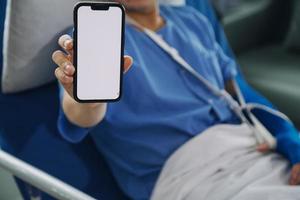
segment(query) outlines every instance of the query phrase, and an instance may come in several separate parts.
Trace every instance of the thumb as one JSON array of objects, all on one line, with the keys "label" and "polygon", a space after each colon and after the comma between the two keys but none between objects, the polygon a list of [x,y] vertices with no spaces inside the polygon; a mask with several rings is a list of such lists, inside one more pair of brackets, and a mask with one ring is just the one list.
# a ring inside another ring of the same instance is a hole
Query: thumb
[{"label": "thumb", "polygon": [[129,70],[133,63],[133,61],[132,57],[128,56],[124,56],[124,73],[125,73]]},{"label": "thumb", "polygon": [[271,150],[268,144],[266,143],[262,143],[264,144],[259,144],[256,148],[256,150],[262,153],[265,153],[270,151]]}]

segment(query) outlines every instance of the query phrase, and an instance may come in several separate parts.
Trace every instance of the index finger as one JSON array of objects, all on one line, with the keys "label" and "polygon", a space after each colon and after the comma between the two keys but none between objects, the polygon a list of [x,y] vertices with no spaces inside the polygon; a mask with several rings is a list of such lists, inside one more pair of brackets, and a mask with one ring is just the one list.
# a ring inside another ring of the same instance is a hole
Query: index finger
[{"label": "index finger", "polygon": [[63,35],[59,38],[58,43],[62,48],[70,54],[72,55],[73,53],[73,40],[71,36],[67,34],[66,34],[64,35]]}]

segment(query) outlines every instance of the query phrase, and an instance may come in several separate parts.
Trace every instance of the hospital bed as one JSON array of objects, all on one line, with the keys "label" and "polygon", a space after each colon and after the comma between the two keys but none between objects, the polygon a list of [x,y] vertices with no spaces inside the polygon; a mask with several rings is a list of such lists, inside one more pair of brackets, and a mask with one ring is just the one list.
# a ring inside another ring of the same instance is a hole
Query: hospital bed
[{"label": "hospital bed", "polygon": [[[63,181],[68,184],[97,199],[104,199],[111,200],[113,199],[124,200],[128,199],[120,190],[113,177],[105,161],[101,155],[97,150],[91,138],[87,137],[83,142],[75,145],[65,142],[59,135],[56,125],[59,104],[58,99],[58,90],[56,81],[43,86],[23,92],[7,95],[0,92],[0,145],[3,150],[40,169]],[[30,196],[41,196],[42,199],[52,199],[49,195],[18,179],[15,179],[24,199],[30,199]],[[0,33],[2,32],[6,0],[0,0]],[[209,17],[211,13],[211,8],[205,2],[202,6],[195,5],[200,11]],[[0,64],[0,74],[2,72]],[[0,50],[2,45],[0,42]]]}]

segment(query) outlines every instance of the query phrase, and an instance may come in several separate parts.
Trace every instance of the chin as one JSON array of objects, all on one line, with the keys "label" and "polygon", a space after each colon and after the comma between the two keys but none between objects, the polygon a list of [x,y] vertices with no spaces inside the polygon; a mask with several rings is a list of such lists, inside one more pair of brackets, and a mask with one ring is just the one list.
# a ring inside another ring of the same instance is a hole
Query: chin
[{"label": "chin", "polygon": [[143,12],[148,12],[153,10],[153,8],[156,4],[156,0],[115,0],[118,2],[122,4],[128,11]]}]

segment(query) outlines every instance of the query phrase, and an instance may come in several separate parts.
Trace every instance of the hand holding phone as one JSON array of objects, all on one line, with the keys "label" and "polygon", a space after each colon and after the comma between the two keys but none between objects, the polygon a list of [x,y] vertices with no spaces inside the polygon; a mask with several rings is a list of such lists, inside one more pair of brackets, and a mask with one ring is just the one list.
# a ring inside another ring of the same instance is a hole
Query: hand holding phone
[{"label": "hand holding phone", "polygon": [[[101,121],[105,115],[106,111],[106,102],[96,103],[80,103],[75,101],[73,95],[73,88],[75,68],[73,65],[73,39],[68,35],[62,35],[59,40],[59,45],[63,48],[65,52],[58,50],[54,52],[52,56],[54,61],[58,66],[55,71],[55,74],[58,80],[64,88],[65,91],[63,96],[62,103],[62,108],[69,121],[81,127],[93,127]],[[124,56],[123,66],[124,74],[131,66],[132,62],[132,58],[129,56]]]},{"label": "hand holding phone", "polygon": [[[58,50],[53,53],[52,58],[53,60],[58,66],[55,71],[55,75],[56,77],[70,97],[74,98],[73,96],[74,80],[75,68],[73,64],[73,57],[74,53],[73,46],[73,39],[68,35],[64,35],[59,38],[58,43],[59,45],[65,52]],[[132,64],[132,58],[129,56],[124,56],[123,59],[123,71],[124,73],[128,71]]]},{"label": "hand holding phone", "polygon": [[[74,50],[74,46],[73,39],[68,35],[64,35],[59,38],[58,44],[62,47],[64,51],[58,50],[53,53],[52,58],[53,60],[58,66],[55,71],[55,74],[58,80],[65,89],[64,95],[62,101],[62,106],[63,110],[69,121],[81,127],[91,127],[99,123],[103,118],[106,112],[106,102],[102,102],[100,103],[96,102],[87,103],[83,104],[74,100],[74,81],[76,73],[75,74],[76,70],[73,64]],[[131,67],[132,63],[132,58],[129,56],[125,56],[121,58],[122,63],[118,57],[119,62],[123,64],[123,67],[117,65],[123,70],[124,74]],[[92,42],[92,48],[98,46],[93,41],[98,38],[93,38],[89,40]],[[95,85],[91,88],[99,86]],[[88,56],[90,54],[85,54]]]},{"label": "hand holding phone", "polygon": [[66,54],[60,50],[53,53],[53,60],[59,67],[55,70],[55,75],[62,84],[69,95],[76,100],[80,102],[91,102],[117,100],[121,94],[121,70],[127,71],[132,63],[132,59],[125,55],[123,61],[124,13],[124,9],[120,4],[112,3],[78,3],[74,9],[74,23],[75,27],[74,36],[74,44],[72,38],[68,35],[61,36],[58,43],[65,50]]}]

